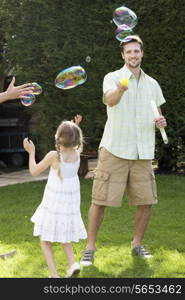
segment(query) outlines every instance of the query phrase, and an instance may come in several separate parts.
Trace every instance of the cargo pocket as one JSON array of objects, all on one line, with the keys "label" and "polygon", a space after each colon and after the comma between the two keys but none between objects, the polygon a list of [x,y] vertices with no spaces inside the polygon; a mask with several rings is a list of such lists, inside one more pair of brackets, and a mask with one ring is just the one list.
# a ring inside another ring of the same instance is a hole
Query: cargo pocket
[{"label": "cargo pocket", "polygon": [[109,180],[109,173],[104,172],[100,171],[98,171],[95,176],[94,179],[92,193],[92,198],[96,200],[102,201],[106,201],[107,199],[108,190]]}]

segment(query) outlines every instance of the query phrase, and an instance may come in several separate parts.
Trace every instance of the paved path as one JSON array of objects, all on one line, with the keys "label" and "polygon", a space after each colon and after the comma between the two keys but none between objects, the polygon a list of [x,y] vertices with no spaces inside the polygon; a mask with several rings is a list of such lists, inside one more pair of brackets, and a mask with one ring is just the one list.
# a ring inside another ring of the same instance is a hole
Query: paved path
[{"label": "paved path", "polygon": [[[28,169],[24,169],[24,170],[8,173],[6,173],[0,174],[0,187],[11,185],[19,183],[29,182],[33,181],[46,180],[48,176],[49,169],[38,176],[31,176]],[[88,167],[89,171],[86,175],[85,178],[92,178],[93,176],[93,171],[96,167],[97,163],[97,159],[89,159],[88,162]]]}]

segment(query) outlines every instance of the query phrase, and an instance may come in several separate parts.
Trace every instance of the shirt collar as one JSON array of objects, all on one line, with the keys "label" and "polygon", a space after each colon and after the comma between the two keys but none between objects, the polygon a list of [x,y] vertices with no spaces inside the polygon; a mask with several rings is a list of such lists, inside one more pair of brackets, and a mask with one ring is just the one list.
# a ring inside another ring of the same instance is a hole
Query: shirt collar
[{"label": "shirt collar", "polygon": [[[120,70],[122,75],[122,77],[126,77],[126,78],[130,79],[131,76],[133,76],[133,74],[128,68],[125,64]],[[145,73],[141,68],[141,73],[140,77],[144,77],[143,76],[145,77]]]}]

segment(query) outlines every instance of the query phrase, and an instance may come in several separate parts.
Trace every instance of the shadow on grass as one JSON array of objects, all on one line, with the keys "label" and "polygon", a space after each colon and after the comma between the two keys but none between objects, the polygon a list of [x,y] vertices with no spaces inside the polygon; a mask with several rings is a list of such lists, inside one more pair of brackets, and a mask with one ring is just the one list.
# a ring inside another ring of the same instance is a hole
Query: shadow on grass
[{"label": "shadow on grass", "polygon": [[[151,278],[153,274],[153,272],[149,265],[148,264],[144,259],[136,258],[135,259],[134,257],[132,266],[130,266],[130,267],[120,271],[117,275],[116,277],[119,278],[143,278],[143,277],[147,278]],[[115,274],[116,273],[111,272],[111,271],[109,273],[100,271],[96,266],[93,265],[88,267],[83,267],[80,273],[79,278],[115,278]],[[111,269],[116,267],[116,265],[113,265],[109,264],[109,268]],[[130,275],[133,274],[134,274],[134,276]],[[141,272],[142,269],[142,274]]]},{"label": "shadow on grass", "polygon": [[113,273],[111,277],[111,275],[110,273],[108,277],[106,273],[99,270],[95,265],[90,265],[92,266],[84,267],[82,268],[80,273],[79,278],[109,278],[113,277]]},{"label": "shadow on grass", "polygon": [[[131,277],[134,278],[143,278],[143,277],[147,278],[151,278],[153,274],[153,270],[152,270],[150,265],[149,264],[149,260],[147,259],[140,258],[135,256],[131,256],[133,257],[132,265],[131,263],[129,268],[128,266],[125,270],[124,268],[124,272],[120,272],[119,275],[120,278],[124,277],[127,278]],[[134,274],[131,276],[127,276],[127,274]]]}]

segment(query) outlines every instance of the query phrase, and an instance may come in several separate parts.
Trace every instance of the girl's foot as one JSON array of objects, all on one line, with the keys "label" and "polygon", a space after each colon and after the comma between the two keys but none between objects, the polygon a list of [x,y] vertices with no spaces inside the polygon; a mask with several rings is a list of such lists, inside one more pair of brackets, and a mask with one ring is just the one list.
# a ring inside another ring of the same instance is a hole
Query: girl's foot
[{"label": "girl's foot", "polygon": [[79,274],[80,270],[80,266],[76,261],[75,263],[71,265],[72,266],[68,269],[67,273],[66,278],[69,278]]}]

